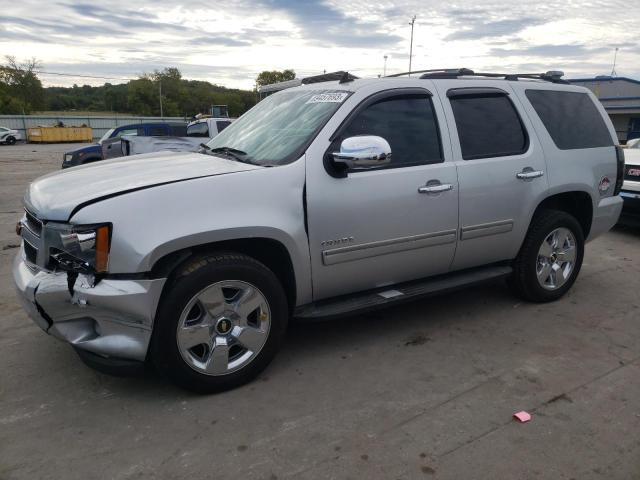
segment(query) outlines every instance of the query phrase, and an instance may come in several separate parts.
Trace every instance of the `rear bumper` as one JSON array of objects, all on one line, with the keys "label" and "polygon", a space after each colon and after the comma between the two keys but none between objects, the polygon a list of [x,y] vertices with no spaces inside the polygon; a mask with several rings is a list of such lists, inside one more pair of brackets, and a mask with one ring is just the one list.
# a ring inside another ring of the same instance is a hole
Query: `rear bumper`
[{"label": "rear bumper", "polygon": [[38,326],[49,334],[78,348],[107,358],[143,361],[146,356],[151,335],[155,314],[162,290],[166,279],[116,280],[104,279],[94,286],[90,286],[88,279],[82,275],[78,277],[70,292],[66,273],[54,273],[43,271],[32,271],[23,260],[22,251],[15,258],[13,266],[13,277],[19,299],[25,310]]},{"label": "rear bumper", "polygon": [[623,205],[623,199],[619,196],[612,196],[610,197],[602,198],[599,202],[594,212],[593,220],[589,236],[587,240],[590,241],[608,231],[617,223],[621,213]]}]

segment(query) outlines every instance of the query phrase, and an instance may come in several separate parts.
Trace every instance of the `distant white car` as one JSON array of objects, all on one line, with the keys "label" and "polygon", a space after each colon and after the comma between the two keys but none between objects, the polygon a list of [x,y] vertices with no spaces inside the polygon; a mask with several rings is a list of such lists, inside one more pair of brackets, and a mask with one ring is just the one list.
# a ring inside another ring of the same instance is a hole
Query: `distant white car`
[{"label": "distant white car", "polygon": [[17,140],[21,140],[22,138],[20,132],[17,130],[9,129],[4,127],[0,127],[0,144],[6,144],[11,145],[15,144]]}]

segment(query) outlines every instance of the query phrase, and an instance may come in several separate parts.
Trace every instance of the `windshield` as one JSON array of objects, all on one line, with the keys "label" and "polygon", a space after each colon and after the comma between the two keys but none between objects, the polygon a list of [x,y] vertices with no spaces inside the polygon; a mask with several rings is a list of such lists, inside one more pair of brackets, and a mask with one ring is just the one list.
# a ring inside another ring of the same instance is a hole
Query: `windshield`
[{"label": "windshield", "polygon": [[280,165],[292,162],[302,154],[319,131],[351,92],[332,90],[292,90],[277,93],[263,100],[206,144],[213,150],[226,148],[242,152],[251,163],[263,165]]},{"label": "windshield", "polygon": [[107,139],[110,138],[113,133],[115,129],[116,128],[111,128],[101,137],[98,143],[101,143]]}]

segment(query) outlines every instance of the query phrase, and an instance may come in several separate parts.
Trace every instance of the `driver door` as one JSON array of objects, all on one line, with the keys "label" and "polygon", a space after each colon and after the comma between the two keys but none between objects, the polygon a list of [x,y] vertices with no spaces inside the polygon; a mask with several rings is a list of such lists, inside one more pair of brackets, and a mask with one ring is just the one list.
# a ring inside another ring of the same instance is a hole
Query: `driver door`
[{"label": "driver door", "polygon": [[[409,88],[378,92],[361,102],[331,137],[328,150],[320,140],[307,152],[307,185],[308,231],[310,246],[314,300],[385,286],[449,271],[456,247],[458,226],[458,185],[456,167],[452,162],[450,145],[440,138],[440,125],[444,125],[444,114],[440,101],[423,88]],[[391,147],[391,163],[385,167],[348,171],[341,177],[334,174],[328,161],[344,139],[362,135],[383,137]],[[441,186],[434,190],[424,186]]]}]

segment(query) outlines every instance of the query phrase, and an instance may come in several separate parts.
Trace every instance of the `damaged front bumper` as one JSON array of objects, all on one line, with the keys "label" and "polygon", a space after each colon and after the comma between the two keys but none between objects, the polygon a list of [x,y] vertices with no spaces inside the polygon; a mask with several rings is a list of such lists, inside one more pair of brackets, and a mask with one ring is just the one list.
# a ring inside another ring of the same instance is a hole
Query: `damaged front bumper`
[{"label": "damaged front bumper", "polygon": [[166,279],[103,279],[94,286],[88,277],[80,274],[70,288],[67,274],[34,269],[26,264],[22,250],[14,260],[13,275],[19,299],[27,312],[37,325],[46,332],[80,349],[107,358],[145,361],[156,311],[163,287]]}]

